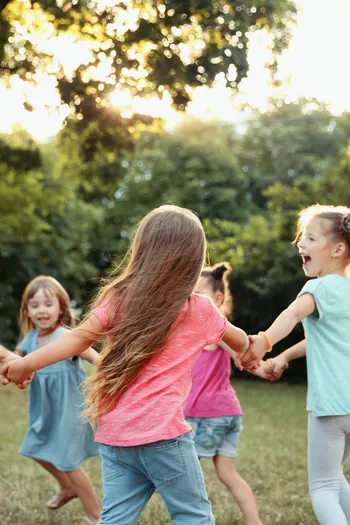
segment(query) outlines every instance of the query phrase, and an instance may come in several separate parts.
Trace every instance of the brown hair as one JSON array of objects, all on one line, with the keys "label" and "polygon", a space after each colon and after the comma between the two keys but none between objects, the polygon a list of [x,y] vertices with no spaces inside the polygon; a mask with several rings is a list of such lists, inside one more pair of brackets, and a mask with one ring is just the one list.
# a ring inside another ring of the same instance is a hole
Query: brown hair
[{"label": "brown hair", "polygon": [[224,297],[224,301],[220,308],[223,315],[229,319],[232,317],[233,309],[233,298],[230,290],[229,281],[229,276],[232,271],[230,264],[226,262],[222,262],[210,267],[206,267],[201,273],[201,276],[209,280],[213,293],[219,292],[223,293]]},{"label": "brown hair", "polygon": [[50,276],[41,275],[29,282],[24,291],[20,311],[21,338],[23,338],[28,332],[34,328],[34,326],[31,320],[28,316],[28,301],[41,289],[43,289],[45,293],[57,296],[62,313],[59,317],[58,321],[58,325],[62,325],[68,327],[73,327],[75,324],[75,320],[74,315],[70,306],[70,302],[69,295],[60,283],[54,278]]},{"label": "brown hair", "polygon": [[137,377],[144,366],[153,356],[163,348],[171,332],[171,328],[186,300],[190,299],[203,266],[206,249],[205,233],[199,219],[189,210],[173,206],[163,206],[150,212],[140,223],[126,258],[125,266],[118,277],[112,276],[102,288],[92,307],[96,308],[103,303],[109,303],[109,325],[106,331],[100,358],[93,373],[86,382],[88,406],[85,412],[88,418],[93,421],[99,416],[111,410],[120,396]]},{"label": "brown hair", "polygon": [[348,249],[348,255],[350,259],[350,208],[343,206],[328,206],[316,204],[302,210],[299,215],[296,238],[295,237],[295,242],[299,241],[307,225],[313,218],[317,218],[327,220],[329,225],[329,232],[335,240],[344,241]]}]

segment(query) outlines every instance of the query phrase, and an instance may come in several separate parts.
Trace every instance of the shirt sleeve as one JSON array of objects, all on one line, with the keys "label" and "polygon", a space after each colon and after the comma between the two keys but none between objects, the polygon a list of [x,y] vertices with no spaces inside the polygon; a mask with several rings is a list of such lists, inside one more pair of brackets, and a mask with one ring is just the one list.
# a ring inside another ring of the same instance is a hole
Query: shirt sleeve
[{"label": "shirt sleeve", "polygon": [[216,343],[221,340],[226,331],[227,325],[227,320],[221,313],[215,305],[209,299],[208,304],[207,329],[207,341],[206,346]]},{"label": "shirt sleeve", "polygon": [[22,340],[17,346],[20,351],[24,354],[26,355],[29,351],[30,353],[31,341],[33,336],[32,332],[29,332]]},{"label": "shirt sleeve", "polygon": [[309,280],[304,286],[298,295],[299,297],[305,294],[309,294],[313,296],[316,304],[316,309],[307,317],[317,320],[321,319],[323,315],[324,311],[323,305],[325,304],[325,292],[323,284],[318,278],[314,278],[316,279]]},{"label": "shirt sleeve", "polygon": [[109,320],[109,316],[111,301],[109,300],[104,300],[99,306],[92,311],[93,314],[97,316],[97,317],[101,323],[104,329],[108,327]]}]

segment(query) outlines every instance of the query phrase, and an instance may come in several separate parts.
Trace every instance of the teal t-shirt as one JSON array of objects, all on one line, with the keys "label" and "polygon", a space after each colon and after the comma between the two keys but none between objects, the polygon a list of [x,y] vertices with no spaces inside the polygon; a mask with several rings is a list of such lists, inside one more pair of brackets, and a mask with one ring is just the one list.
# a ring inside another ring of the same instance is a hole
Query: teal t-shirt
[{"label": "teal t-shirt", "polygon": [[316,304],[316,310],[308,317],[302,320],[306,337],[306,352],[308,376],[308,385],[307,408],[315,417],[323,416],[350,415],[350,279],[333,274],[308,281],[298,295],[308,293],[312,295]]}]

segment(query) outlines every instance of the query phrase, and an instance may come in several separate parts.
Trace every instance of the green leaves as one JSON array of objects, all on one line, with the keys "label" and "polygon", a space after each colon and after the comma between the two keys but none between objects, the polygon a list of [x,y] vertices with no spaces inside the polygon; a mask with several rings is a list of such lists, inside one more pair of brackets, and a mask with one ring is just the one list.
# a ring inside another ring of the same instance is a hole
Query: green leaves
[{"label": "green leaves", "polygon": [[[256,116],[256,120],[247,122],[245,134],[238,132],[232,124],[186,119],[171,132],[166,132],[160,122],[149,124],[135,118],[128,127],[118,114],[108,115],[101,121],[86,122],[72,119],[55,142],[39,146],[19,129],[10,137],[0,135],[0,205],[1,209],[0,238],[1,250],[0,319],[1,343],[11,344],[16,340],[18,310],[23,289],[29,280],[40,273],[47,273],[56,277],[66,286],[76,305],[81,308],[88,302],[100,276],[114,266],[114,260],[120,261],[127,250],[138,221],[151,209],[164,203],[172,203],[193,209],[203,222],[207,236],[209,262],[229,261],[232,266],[231,286],[235,301],[234,323],[251,333],[266,328],[295,297],[305,281],[296,247],[292,244],[298,212],[305,206],[318,202],[347,205],[350,201],[350,151],[348,147],[349,116],[334,117],[320,107],[314,114],[305,114],[305,102],[277,109],[270,115]],[[300,328],[278,350],[302,337]],[[303,374],[296,364],[291,372]]]},{"label": "green leaves", "polygon": [[[143,96],[160,93],[166,89],[172,96],[174,105],[183,110],[189,101],[189,88],[212,83],[218,73],[223,73],[231,87],[235,88],[248,72],[247,52],[248,48],[248,33],[264,28],[272,33],[275,51],[279,53],[288,44],[290,27],[294,20],[295,10],[293,2],[288,0],[273,2],[269,0],[241,2],[222,0],[193,0],[189,1],[157,0],[119,2],[102,7],[97,1],[62,2],[43,0],[17,2],[12,0],[1,13],[0,22],[1,36],[0,71],[9,78],[15,73],[26,81],[33,80],[37,70],[55,75],[62,102],[68,104],[74,112],[90,121],[93,113],[102,107],[110,107],[109,94],[117,87],[129,88],[133,94]],[[73,46],[83,48],[90,54],[72,71],[66,70],[66,66],[56,54],[57,46],[69,44]],[[232,64],[236,67],[237,77],[233,82],[228,69]],[[104,75],[97,73],[103,68]]]}]

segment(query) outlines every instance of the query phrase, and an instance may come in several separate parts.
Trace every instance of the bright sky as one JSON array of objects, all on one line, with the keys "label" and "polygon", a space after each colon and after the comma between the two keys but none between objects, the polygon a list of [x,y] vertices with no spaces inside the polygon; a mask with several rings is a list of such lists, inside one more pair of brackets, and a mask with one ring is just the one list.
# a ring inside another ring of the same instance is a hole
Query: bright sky
[{"label": "bright sky", "polygon": [[[350,17],[350,0],[296,0],[299,11],[298,22],[289,49],[284,52],[279,61],[279,76],[283,86],[276,91],[269,84],[269,73],[266,67],[271,55],[268,48],[268,39],[266,35],[258,32],[252,35],[249,54],[250,71],[247,79],[241,81],[240,90],[233,103],[231,91],[225,87],[222,79],[218,78],[214,88],[200,87],[193,93],[193,101],[188,108],[188,113],[199,116],[211,116],[234,121],[243,119],[239,109],[242,104],[247,103],[263,112],[266,108],[269,96],[273,94],[281,94],[291,101],[303,97],[314,97],[328,104],[332,112],[350,111],[350,70],[348,66],[348,55],[350,48],[350,33],[347,28]],[[36,86],[25,84],[15,77],[11,90],[0,85],[0,131],[9,132],[14,124],[20,123],[37,139],[44,140],[57,133],[69,111],[67,107],[58,108],[60,102],[54,86],[56,81],[53,76],[38,76]],[[138,98],[132,100],[128,90],[114,94],[111,102],[122,108],[124,115],[128,116],[133,110],[167,118],[170,126],[178,117],[170,110],[168,93],[164,93],[160,103],[154,98],[145,102]],[[74,70],[80,62],[88,62],[89,53],[84,43],[72,43],[62,37],[59,43],[51,42],[58,59],[64,64],[66,72]],[[27,99],[36,109],[32,112],[25,111],[23,105]],[[109,65],[105,63],[104,70],[91,72],[103,79]]]}]

